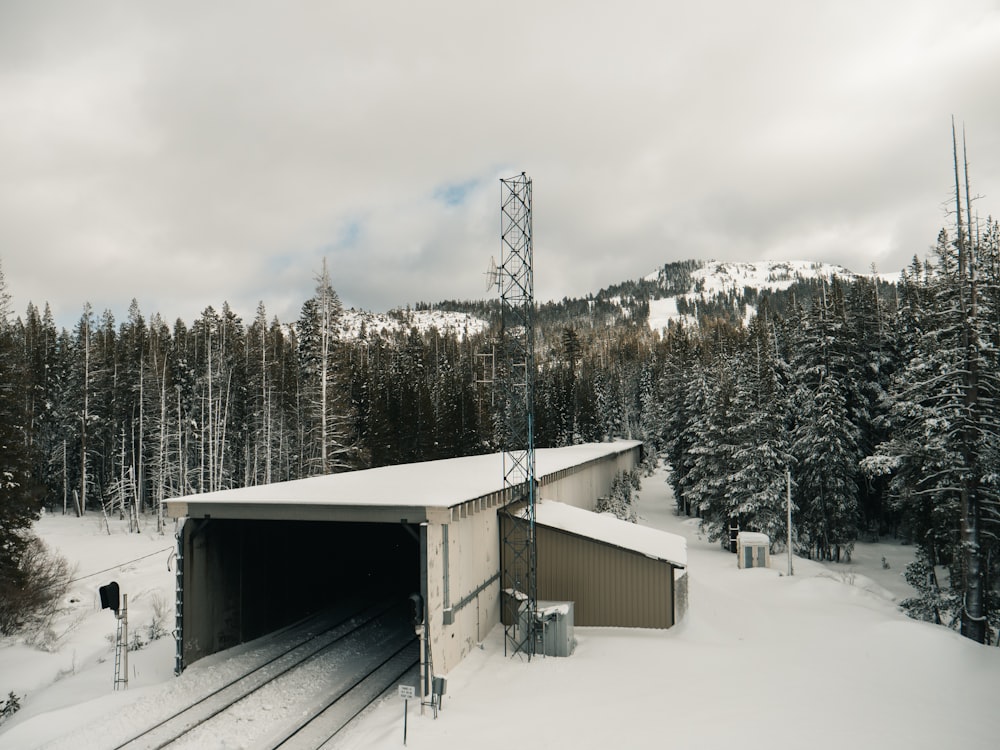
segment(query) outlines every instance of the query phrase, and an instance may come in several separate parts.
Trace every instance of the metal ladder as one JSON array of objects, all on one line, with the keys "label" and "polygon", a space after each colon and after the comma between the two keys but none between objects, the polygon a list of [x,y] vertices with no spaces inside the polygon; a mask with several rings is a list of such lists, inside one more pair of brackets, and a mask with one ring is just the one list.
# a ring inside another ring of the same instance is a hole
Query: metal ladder
[{"label": "metal ladder", "polygon": [[179,676],[184,669],[183,656],[183,606],[184,602],[183,591],[184,561],[184,545],[183,526],[177,532],[177,539],[175,589],[175,628],[173,633],[175,640],[175,675]]},{"label": "metal ladder", "polygon": [[114,690],[127,689],[128,685],[128,664],[127,641],[128,636],[127,617],[127,595],[123,595],[122,611],[117,617],[115,657]]}]

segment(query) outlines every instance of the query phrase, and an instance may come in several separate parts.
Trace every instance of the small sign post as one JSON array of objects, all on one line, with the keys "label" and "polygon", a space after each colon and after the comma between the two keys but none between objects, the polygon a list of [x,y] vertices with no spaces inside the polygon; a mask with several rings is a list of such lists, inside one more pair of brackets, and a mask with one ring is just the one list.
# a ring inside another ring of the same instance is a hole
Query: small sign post
[{"label": "small sign post", "polygon": [[404,700],[404,734],[403,738],[405,747],[406,744],[407,736],[408,701],[410,699],[415,697],[415,688],[411,685],[402,685],[398,685],[398,696]]}]

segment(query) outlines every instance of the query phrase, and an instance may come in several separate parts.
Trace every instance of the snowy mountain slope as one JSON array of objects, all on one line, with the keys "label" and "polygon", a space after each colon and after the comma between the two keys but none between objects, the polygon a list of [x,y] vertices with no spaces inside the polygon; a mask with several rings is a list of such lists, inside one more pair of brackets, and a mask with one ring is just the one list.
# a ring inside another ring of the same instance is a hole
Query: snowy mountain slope
[{"label": "snowy mountain slope", "polygon": [[489,326],[488,322],[469,313],[437,310],[393,310],[386,313],[376,313],[360,310],[351,309],[344,311],[341,322],[341,338],[345,340],[357,340],[368,334],[382,333],[390,335],[415,329],[422,334],[435,327],[441,333],[455,333],[459,338],[483,332]]},{"label": "snowy mountain slope", "polygon": [[[691,326],[708,307],[718,314],[720,305],[725,306],[727,316],[735,322],[748,320],[755,312],[756,295],[763,292],[783,292],[795,284],[837,277],[846,281],[870,277],[889,284],[898,281],[898,274],[857,274],[839,265],[811,261],[709,262],[689,260],[669,263],[640,279],[615,283],[583,299],[565,299],[560,302],[540,303],[540,325],[550,321],[560,326],[573,319],[582,308],[588,321],[602,320],[607,323],[647,320],[652,330],[661,330],[672,320]],[[422,334],[433,328],[462,337],[487,331],[490,324],[482,315],[470,311],[397,309],[382,313],[351,309],[344,311],[340,333],[344,340],[356,340],[372,334],[394,335],[415,329]],[[483,302],[469,302],[468,310],[482,311]],[[447,303],[453,307],[464,303]]]},{"label": "snowy mountain slope", "polygon": [[[808,261],[779,261],[737,262],[710,261],[691,272],[692,292],[709,296],[730,291],[740,291],[744,288],[775,291],[789,288],[792,284],[802,281],[837,276],[850,281],[861,276],[839,265]],[[646,281],[656,281],[663,271],[657,271],[644,277]]]},{"label": "snowy mountain slope", "polygon": [[[649,327],[655,330],[663,329],[671,320],[688,326],[696,323],[697,316],[680,311],[681,307],[697,310],[700,304],[730,297],[738,318],[748,320],[755,312],[752,306],[739,302],[748,290],[755,293],[785,291],[797,283],[830,279],[836,277],[846,281],[854,281],[860,278],[874,278],[893,284],[899,277],[885,274],[858,274],[838,265],[809,261],[783,261],[731,262],[709,261],[690,272],[690,285],[686,293],[649,299]],[[664,276],[667,266],[644,277],[643,281],[665,288],[670,288]]]}]

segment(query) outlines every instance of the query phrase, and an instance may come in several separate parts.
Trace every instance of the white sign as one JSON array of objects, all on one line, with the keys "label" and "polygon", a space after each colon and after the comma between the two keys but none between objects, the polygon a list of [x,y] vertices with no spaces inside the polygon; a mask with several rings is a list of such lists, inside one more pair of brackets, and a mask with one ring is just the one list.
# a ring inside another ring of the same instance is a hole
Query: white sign
[{"label": "white sign", "polygon": [[399,697],[405,700],[411,699],[415,697],[415,690],[414,686],[410,685],[398,685],[398,697]]}]

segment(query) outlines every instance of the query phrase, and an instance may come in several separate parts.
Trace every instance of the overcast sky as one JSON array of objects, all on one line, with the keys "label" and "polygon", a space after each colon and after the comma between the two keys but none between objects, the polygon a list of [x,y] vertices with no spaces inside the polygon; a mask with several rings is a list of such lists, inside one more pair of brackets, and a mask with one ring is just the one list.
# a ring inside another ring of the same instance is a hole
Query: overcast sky
[{"label": "overcast sky", "polygon": [[718,0],[714,2],[535,0],[241,2],[60,2],[3,0],[0,4],[0,259],[16,314],[48,301],[60,325],[73,325],[86,301],[122,320],[133,296],[144,313],[192,321],[205,307],[226,302],[249,322],[259,301],[282,320],[294,320],[325,257],[344,305],[379,311],[413,302],[484,298],[490,256],[499,256],[499,179],[525,171],[533,179],[536,299],[584,295],[616,281],[640,277],[672,259],[805,259],[840,263],[853,270],[895,271],[933,244],[952,191],[950,117],[967,128],[972,183],[982,214],[1000,212],[1000,0]]}]

